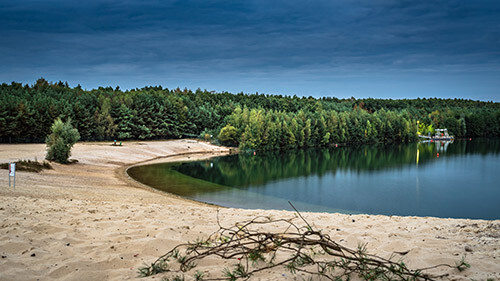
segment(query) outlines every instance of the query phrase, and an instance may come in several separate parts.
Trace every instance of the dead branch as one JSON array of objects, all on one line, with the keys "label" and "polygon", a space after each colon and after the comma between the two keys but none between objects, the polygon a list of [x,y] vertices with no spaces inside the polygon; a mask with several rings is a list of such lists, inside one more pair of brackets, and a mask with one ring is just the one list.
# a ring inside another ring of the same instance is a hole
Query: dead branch
[{"label": "dead branch", "polygon": [[[198,271],[192,274],[195,280],[227,280],[248,279],[255,273],[279,267],[283,267],[293,274],[299,272],[329,280],[347,280],[355,275],[364,280],[434,280],[447,276],[447,274],[435,275],[429,273],[430,270],[438,268],[455,268],[462,270],[470,266],[463,259],[455,265],[442,264],[420,269],[411,269],[402,261],[396,261],[367,253],[366,245],[361,245],[356,249],[345,247],[334,241],[326,234],[314,229],[296,210],[299,217],[305,222],[306,226],[302,227],[292,221],[298,218],[287,219],[272,219],[268,217],[257,217],[249,221],[229,227],[223,227],[218,220],[219,229],[206,239],[178,245],[170,251],[159,258],[150,265],[139,269],[140,276],[148,276],[168,272],[167,280],[184,280],[184,274],[191,273],[196,267],[198,261],[208,257],[217,257],[235,262],[234,266],[219,273],[209,272],[210,276]],[[270,226],[281,229],[281,232],[268,232],[259,230],[264,226]]]}]

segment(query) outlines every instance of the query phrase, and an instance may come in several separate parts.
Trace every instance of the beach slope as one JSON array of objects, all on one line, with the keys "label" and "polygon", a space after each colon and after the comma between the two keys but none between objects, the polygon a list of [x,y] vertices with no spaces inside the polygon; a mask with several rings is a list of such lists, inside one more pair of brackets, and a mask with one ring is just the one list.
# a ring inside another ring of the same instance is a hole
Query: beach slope
[{"label": "beach slope", "polygon": [[[129,178],[124,170],[131,165],[153,161],[175,161],[204,158],[227,154],[229,149],[191,140],[174,140],[170,141],[127,142],[122,146],[112,146],[108,143],[77,143],[70,157],[79,161],[70,165],[53,164],[54,169],[38,173],[16,172],[16,189],[8,187],[8,171],[0,169],[0,280],[138,280],[137,268],[152,262],[177,244],[207,236],[217,229],[217,210],[222,224],[229,225],[261,215],[286,218],[295,216],[292,212],[277,210],[243,210],[218,207],[192,201],[153,190]],[[464,255],[472,267],[466,271],[448,270],[450,280],[500,280],[500,221],[361,215],[314,213],[304,212],[304,217],[318,229],[322,229],[338,242],[349,247],[355,247],[360,243],[368,243],[368,251],[388,258],[395,251],[410,251],[402,258],[412,267],[424,267],[442,263],[454,264]],[[45,153],[45,144],[1,144],[0,149],[0,164],[20,159],[43,160]],[[257,279],[289,279],[290,275],[284,271],[269,275],[259,275]],[[218,268],[218,260],[213,260],[201,265],[201,271]]]}]

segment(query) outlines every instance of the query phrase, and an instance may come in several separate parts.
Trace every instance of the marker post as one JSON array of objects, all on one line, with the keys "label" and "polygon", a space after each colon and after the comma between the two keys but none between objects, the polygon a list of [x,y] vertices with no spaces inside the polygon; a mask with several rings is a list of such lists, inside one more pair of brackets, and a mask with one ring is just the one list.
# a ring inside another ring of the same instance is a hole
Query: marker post
[{"label": "marker post", "polygon": [[15,163],[9,163],[9,187],[11,187],[11,176],[13,179],[13,188],[15,188]]}]

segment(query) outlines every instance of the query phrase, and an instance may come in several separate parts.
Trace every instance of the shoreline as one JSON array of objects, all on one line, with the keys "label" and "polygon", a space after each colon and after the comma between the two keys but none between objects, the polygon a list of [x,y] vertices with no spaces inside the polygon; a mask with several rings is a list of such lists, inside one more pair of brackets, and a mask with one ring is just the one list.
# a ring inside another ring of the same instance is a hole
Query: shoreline
[{"label": "shoreline", "polygon": [[[137,268],[151,262],[178,244],[207,236],[217,229],[217,215],[225,226],[260,216],[272,216],[276,218],[290,218],[295,215],[293,211],[225,208],[193,200],[154,189],[132,179],[126,172],[129,167],[155,161],[159,159],[174,161],[202,152],[209,157],[213,153],[225,153],[228,149],[190,140],[172,140],[168,141],[125,142],[123,147],[113,147],[106,143],[78,143],[73,150],[73,158],[78,159],[78,163],[71,165],[54,164],[54,170],[46,170],[38,174],[18,172],[16,190],[8,189],[7,170],[0,170],[0,217],[2,221],[0,232],[0,254],[7,257],[0,259],[0,280],[151,280],[152,278],[137,278]],[[395,251],[410,251],[403,258],[410,267],[424,267],[439,263],[453,264],[464,255],[472,267],[464,272],[449,270],[449,280],[485,280],[489,278],[500,280],[500,220],[445,219],[430,217],[409,217],[374,215],[351,215],[336,213],[324,213],[300,212],[308,221],[344,245],[355,248],[358,243],[368,243],[368,251],[388,258]],[[0,145],[0,163],[18,159],[43,159],[46,147],[42,144]],[[218,267],[218,260],[211,260],[200,266],[200,270],[212,270]],[[260,276],[262,280],[274,279],[282,280],[282,271]]]},{"label": "shoreline", "polygon": [[[170,163],[177,162],[196,161],[203,160],[228,155],[230,154],[230,152],[226,153],[224,152],[219,155],[214,155],[209,152],[188,152],[186,153],[181,153],[172,155],[156,157],[156,158],[135,163],[131,165],[124,166],[116,169],[117,177],[121,178],[121,180],[130,182],[131,185],[134,185],[151,192],[155,192],[164,196],[172,196],[181,200],[185,200],[191,203],[200,204],[205,206],[209,206],[219,208],[229,208],[224,206],[223,206],[202,201],[192,199],[179,195],[169,192],[160,190],[136,180],[129,175],[128,172],[129,169],[136,166],[149,165],[160,163]],[[182,159],[174,161],[163,161],[166,160],[170,160],[170,158],[181,157],[184,156],[194,156],[194,159]]]},{"label": "shoreline", "polygon": [[[224,153],[220,155],[207,155],[203,152],[186,152],[173,155],[163,156],[157,157],[149,160],[141,161],[125,167],[124,172],[129,180],[133,181],[133,184],[137,184],[148,190],[177,197],[192,202],[222,208],[231,208],[247,210],[267,210],[271,211],[280,209],[265,206],[263,207],[241,207],[236,204],[232,206],[225,206],[200,200],[187,197],[153,187],[131,177],[128,172],[129,169],[138,166],[144,166],[165,163],[173,163],[194,162],[202,160],[207,160],[212,158],[225,156],[233,154],[238,154],[239,152],[232,151],[232,148],[228,147],[229,151],[228,153]],[[456,217],[445,217],[430,215],[410,215],[374,213],[365,213],[358,211],[352,211],[344,209],[331,211],[332,210],[314,210],[306,209],[299,212],[319,213],[351,215],[390,216],[405,217],[426,218],[431,217],[441,219],[459,219],[482,221],[500,221],[500,218]],[[179,156],[182,159],[171,161],[165,161]],[[285,210],[293,212],[290,208]],[[191,160],[189,156],[195,156]],[[469,140],[468,138],[466,139],[459,139],[462,140]],[[187,155],[187,158],[181,157]],[[308,148],[311,149],[319,149],[317,148]],[[197,179],[203,181],[203,179]]]}]

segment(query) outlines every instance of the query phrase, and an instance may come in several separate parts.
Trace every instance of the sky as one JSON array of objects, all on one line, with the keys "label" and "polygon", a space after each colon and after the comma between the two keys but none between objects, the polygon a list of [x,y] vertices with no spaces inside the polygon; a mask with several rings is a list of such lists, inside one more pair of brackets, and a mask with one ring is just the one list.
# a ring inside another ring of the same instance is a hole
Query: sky
[{"label": "sky", "polygon": [[0,5],[0,83],[18,82],[32,84],[41,77],[53,82],[66,81],[74,87],[78,84],[87,89],[109,86],[127,89],[159,85],[169,88],[202,89],[220,91],[323,97],[388,98],[395,99],[425,97],[460,98],[500,102],[500,0],[433,1],[421,0],[323,0],[317,1],[269,0],[221,1],[216,0],[182,1],[160,0],[83,1],[1,0]]}]

